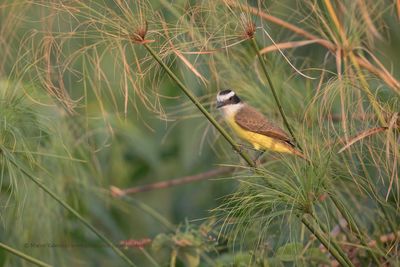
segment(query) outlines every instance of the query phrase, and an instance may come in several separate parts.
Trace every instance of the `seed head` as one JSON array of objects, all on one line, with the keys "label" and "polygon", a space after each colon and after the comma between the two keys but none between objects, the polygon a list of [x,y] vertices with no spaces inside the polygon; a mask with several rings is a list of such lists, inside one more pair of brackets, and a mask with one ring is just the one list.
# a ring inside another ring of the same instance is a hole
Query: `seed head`
[{"label": "seed head", "polygon": [[140,25],[130,37],[131,41],[135,42],[133,43],[143,44],[147,43],[154,42],[154,40],[146,40],[146,36],[148,31],[148,24],[146,20],[144,23],[145,24]]},{"label": "seed head", "polygon": [[256,30],[256,26],[254,22],[248,17],[243,13],[242,13],[240,17],[241,19],[241,23],[244,30],[244,32],[245,38],[250,39],[252,39],[254,36]]}]

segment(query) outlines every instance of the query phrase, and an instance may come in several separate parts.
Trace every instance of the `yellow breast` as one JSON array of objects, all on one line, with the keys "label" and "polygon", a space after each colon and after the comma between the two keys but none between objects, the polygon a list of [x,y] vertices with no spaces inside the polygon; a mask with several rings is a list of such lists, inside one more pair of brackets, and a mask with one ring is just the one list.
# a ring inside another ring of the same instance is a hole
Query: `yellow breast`
[{"label": "yellow breast", "polygon": [[243,139],[252,144],[255,149],[260,150],[260,149],[265,150],[269,150],[286,153],[293,153],[289,146],[284,143],[270,137],[260,134],[246,130],[239,126],[234,120],[234,116],[230,116],[227,120],[228,123],[239,137]]}]

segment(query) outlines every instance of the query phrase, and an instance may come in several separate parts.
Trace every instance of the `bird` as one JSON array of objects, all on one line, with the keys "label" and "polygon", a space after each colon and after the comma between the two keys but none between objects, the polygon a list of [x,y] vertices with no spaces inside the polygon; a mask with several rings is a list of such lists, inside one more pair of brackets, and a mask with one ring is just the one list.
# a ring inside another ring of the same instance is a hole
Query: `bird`
[{"label": "bird", "polygon": [[217,109],[221,110],[225,120],[232,129],[238,136],[251,144],[255,150],[268,150],[283,153],[293,154],[307,160],[306,156],[302,152],[297,149],[286,132],[271,122],[260,112],[255,108],[243,102],[235,92],[229,88],[218,92],[217,97]]}]

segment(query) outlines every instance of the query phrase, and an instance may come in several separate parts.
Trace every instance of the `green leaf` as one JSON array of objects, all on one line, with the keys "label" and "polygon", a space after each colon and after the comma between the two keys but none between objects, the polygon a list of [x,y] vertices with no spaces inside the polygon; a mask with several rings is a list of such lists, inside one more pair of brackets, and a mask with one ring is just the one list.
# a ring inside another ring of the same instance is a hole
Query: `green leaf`
[{"label": "green leaf", "polygon": [[279,248],[278,249],[276,253],[276,257],[283,261],[294,261],[299,257],[301,253],[303,248],[303,244],[301,243],[291,243],[283,245]]}]

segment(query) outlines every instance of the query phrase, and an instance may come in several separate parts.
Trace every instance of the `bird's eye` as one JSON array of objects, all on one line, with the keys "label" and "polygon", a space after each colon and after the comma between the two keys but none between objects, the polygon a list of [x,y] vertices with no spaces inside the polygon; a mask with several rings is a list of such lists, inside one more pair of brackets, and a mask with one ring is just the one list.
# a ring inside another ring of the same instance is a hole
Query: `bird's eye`
[{"label": "bird's eye", "polygon": [[234,99],[233,98],[233,96],[228,99],[230,100]]}]

